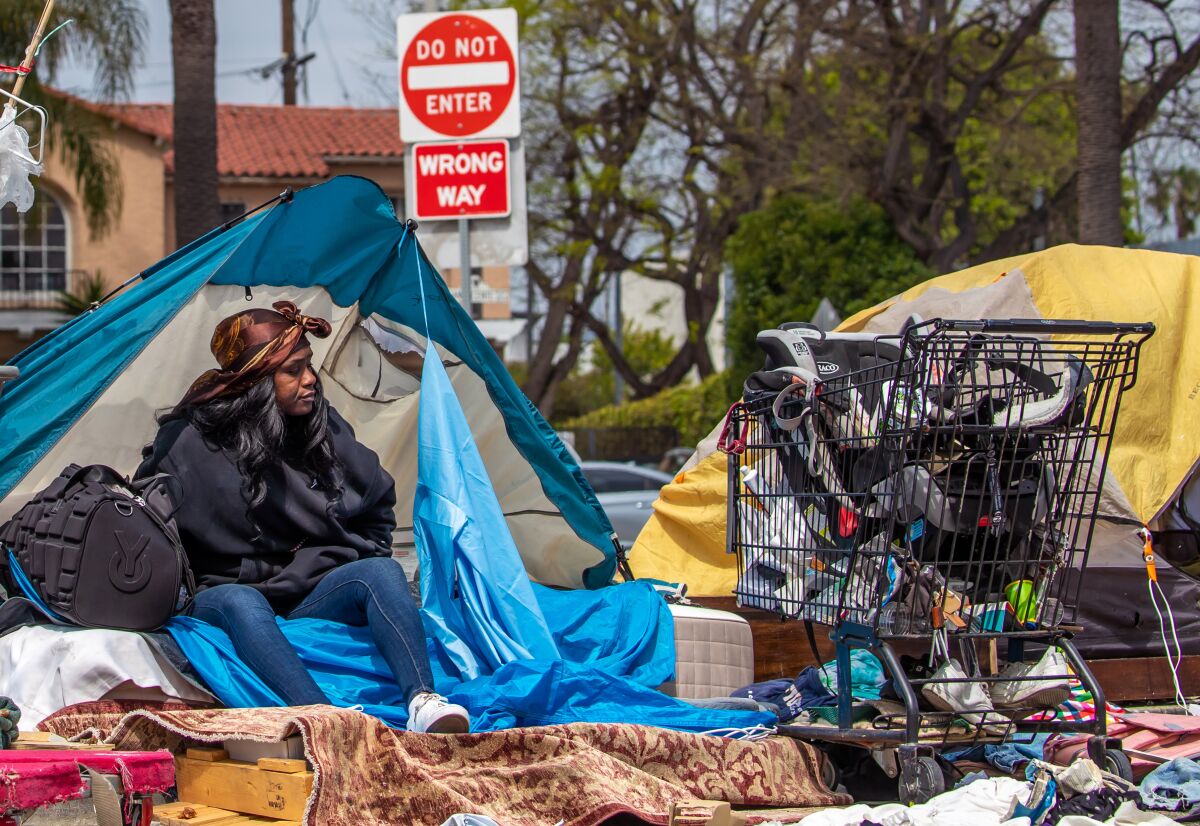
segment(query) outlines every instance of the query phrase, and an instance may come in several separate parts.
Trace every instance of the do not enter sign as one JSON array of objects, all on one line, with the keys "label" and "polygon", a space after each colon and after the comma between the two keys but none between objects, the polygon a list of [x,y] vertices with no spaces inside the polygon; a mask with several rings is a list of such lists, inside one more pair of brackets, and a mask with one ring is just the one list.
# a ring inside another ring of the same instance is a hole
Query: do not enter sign
[{"label": "do not enter sign", "polygon": [[398,19],[398,46],[400,58],[400,116],[402,141],[411,142],[469,137],[514,137],[520,134],[519,71],[517,56],[517,17],[514,9],[498,9],[478,12],[403,15]]},{"label": "do not enter sign", "polygon": [[411,165],[412,183],[415,195],[413,212],[416,219],[485,218],[505,217],[511,213],[509,151],[508,140],[502,140],[460,143],[424,144],[414,146]]}]

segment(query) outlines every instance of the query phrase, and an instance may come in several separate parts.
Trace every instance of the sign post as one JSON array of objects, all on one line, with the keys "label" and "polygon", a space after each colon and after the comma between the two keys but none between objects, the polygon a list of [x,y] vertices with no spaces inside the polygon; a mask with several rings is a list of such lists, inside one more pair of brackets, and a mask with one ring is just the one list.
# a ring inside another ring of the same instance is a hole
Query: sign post
[{"label": "sign post", "polygon": [[460,292],[461,302],[466,309],[470,317],[474,318],[474,304],[472,294],[472,273],[470,249],[469,218],[460,218],[458,222],[458,229],[460,253]]},{"label": "sign post", "polygon": [[[521,130],[517,24],[516,10],[504,8],[479,11],[400,15],[397,22],[400,99],[400,135],[405,144],[484,138],[518,138]],[[415,193],[414,218],[430,220],[458,220],[461,302],[472,316],[470,219],[506,217],[512,212],[509,186],[508,140],[503,140],[503,164],[496,162],[498,155],[462,142],[452,152],[450,145],[413,147],[408,178]],[[422,157],[436,159],[421,166]]]}]

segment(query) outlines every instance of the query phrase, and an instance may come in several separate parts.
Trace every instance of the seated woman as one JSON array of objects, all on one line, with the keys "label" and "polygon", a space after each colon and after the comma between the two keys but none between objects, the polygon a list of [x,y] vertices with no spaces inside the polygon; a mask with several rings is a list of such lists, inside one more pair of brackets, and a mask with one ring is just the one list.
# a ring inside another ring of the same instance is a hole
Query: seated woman
[{"label": "seated woman", "polygon": [[423,627],[400,564],[390,558],[396,496],[393,481],[374,452],[357,441],[349,424],[327,403],[311,362],[312,351],[306,333],[323,338],[332,332],[327,320],[301,315],[293,303],[282,300],[269,309],[250,309],[220,321],[210,344],[220,368],[201,374],[175,408],[159,415],[159,431],[136,475],[167,473],[177,478],[183,491],[175,517],[199,590],[190,608],[191,616],[222,628],[231,638],[236,654],[290,705],[330,703],[276,624],[276,617],[323,619],[368,628],[408,702],[408,730],[439,733],[467,731],[467,711],[434,693]]}]

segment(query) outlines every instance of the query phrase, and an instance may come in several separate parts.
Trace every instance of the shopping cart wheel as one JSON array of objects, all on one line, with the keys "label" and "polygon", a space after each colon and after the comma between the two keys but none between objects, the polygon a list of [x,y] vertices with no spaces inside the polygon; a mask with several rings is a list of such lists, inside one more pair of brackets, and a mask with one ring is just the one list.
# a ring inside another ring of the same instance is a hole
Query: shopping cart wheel
[{"label": "shopping cart wheel", "polygon": [[1133,772],[1130,759],[1121,749],[1111,748],[1105,750],[1103,770],[1116,775],[1127,781],[1133,782]]},{"label": "shopping cart wheel", "polygon": [[935,758],[927,756],[918,756],[902,762],[898,787],[900,801],[907,804],[923,803],[945,790],[945,780],[941,768]]},{"label": "shopping cart wheel", "polygon": [[832,791],[836,791],[842,782],[842,773],[839,767],[829,752],[822,751],[820,754],[821,764],[821,779],[828,789]]}]

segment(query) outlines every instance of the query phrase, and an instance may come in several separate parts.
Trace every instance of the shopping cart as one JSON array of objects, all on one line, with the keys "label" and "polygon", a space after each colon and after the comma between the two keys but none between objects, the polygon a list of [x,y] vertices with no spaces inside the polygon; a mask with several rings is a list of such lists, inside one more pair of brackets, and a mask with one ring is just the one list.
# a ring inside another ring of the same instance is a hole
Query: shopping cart
[{"label": "shopping cart", "polygon": [[[731,410],[722,442],[729,457],[728,549],[739,557],[738,603],[830,627],[836,658],[836,705],[808,713],[808,722],[781,726],[781,733],[814,741],[864,746],[899,785],[901,800],[922,801],[945,788],[938,752],[1054,731],[1090,732],[1089,754],[1101,766],[1129,775],[1128,759],[1106,734],[1105,696],[1072,641],[1076,611],[1120,398],[1135,382],[1140,347],[1153,333],[1154,325],[1050,320],[936,320],[914,324],[895,336],[840,336],[792,329],[793,340],[769,367],[748,379],[744,400]],[[850,655],[859,648],[875,654],[895,692],[894,703],[855,703]],[[1067,697],[1066,680],[1076,680],[1093,696],[1097,712],[1092,720],[1066,719],[1052,709]],[[915,650],[922,656],[903,665],[897,649]]]}]

